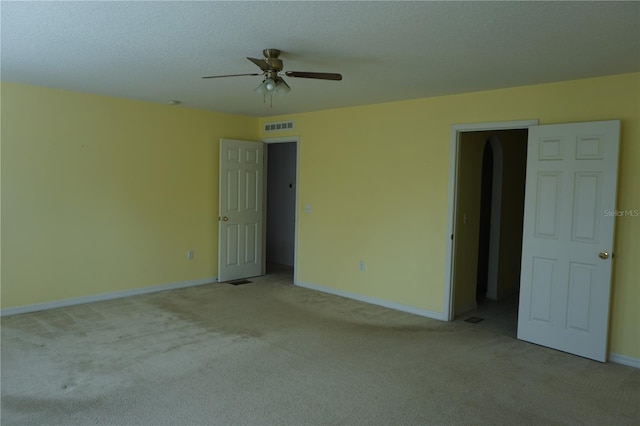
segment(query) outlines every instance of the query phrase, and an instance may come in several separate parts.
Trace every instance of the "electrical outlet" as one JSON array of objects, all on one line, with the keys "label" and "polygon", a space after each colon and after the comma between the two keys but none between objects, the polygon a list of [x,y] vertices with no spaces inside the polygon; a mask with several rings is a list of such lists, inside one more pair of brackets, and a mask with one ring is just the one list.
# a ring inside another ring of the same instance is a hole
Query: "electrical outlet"
[{"label": "electrical outlet", "polygon": [[365,270],[365,262],[362,260],[360,260],[359,263],[359,271],[361,271],[361,272]]},{"label": "electrical outlet", "polygon": [[191,249],[187,251],[187,259],[192,260],[194,256],[194,251]]}]

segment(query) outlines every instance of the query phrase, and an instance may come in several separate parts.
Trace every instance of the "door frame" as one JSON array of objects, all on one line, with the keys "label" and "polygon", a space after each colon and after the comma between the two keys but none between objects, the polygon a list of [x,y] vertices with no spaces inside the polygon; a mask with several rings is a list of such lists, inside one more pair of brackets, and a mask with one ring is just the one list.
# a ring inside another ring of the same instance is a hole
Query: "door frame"
[{"label": "door frame", "polygon": [[290,136],[286,137],[273,137],[259,139],[265,145],[264,156],[264,162],[265,166],[263,184],[264,189],[263,206],[263,222],[265,226],[263,226],[262,263],[262,275],[266,275],[266,238],[267,228],[266,224],[267,206],[267,199],[268,195],[267,190],[268,162],[268,147],[270,144],[283,143],[296,143],[296,176],[294,228],[294,274],[293,283],[297,284],[298,264],[298,225],[299,221],[298,215],[299,185],[300,143],[299,136]]},{"label": "door frame", "polygon": [[454,234],[456,219],[456,208],[458,203],[457,196],[458,184],[457,180],[459,165],[459,158],[461,133],[482,131],[527,129],[531,126],[539,125],[538,119],[527,120],[462,124],[452,124],[450,132],[450,154],[448,188],[448,196],[446,240],[445,269],[443,291],[443,309],[442,318],[446,321],[453,321],[455,315],[455,311],[453,306],[454,300],[454,257],[455,243]]}]

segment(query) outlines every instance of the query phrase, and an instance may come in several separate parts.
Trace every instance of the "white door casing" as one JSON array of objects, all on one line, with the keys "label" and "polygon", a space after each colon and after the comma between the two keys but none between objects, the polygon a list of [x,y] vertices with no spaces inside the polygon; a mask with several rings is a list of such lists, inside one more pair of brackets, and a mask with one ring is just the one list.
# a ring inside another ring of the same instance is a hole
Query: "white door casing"
[{"label": "white door casing", "polygon": [[218,281],[220,282],[262,275],[263,253],[264,165],[263,144],[259,142],[220,139],[219,200],[219,240]]},{"label": "white door casing", "polygon": [[520,296],[517,338],[603,362],[606,361],[615,215],[606,215],[605,211],[615,211],[620,121],[607,121],[536,126],[529,127]]}]

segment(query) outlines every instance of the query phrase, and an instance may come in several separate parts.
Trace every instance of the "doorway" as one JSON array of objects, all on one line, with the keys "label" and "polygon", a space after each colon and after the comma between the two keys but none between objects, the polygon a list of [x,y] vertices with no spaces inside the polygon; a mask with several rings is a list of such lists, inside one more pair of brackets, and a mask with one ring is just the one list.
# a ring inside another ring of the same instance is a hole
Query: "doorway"
[{"label": "doorway", "polygon": [[[468,288],[475,289],[475,277],[465,280],[465,271],[476,271],[477,253],[469,252],[469,247],[477,249],[477,241],[471,244],[463,238],[465,233],[473,236],[476,216],[468,204],[472,198],[464,195],[474,185],[464,185],[462,175],[472,174],[473,168],[466,163],[462,140],[466,132],[471,135],[484,131],[525,129],[528,133],[526,158],[524,207],[519,214],[506,213],[510,219],[521,218],[520,262],[503,263],[503,253],[510,253],[504,243],[505,232],[500,233],[500,248],[499,275],[516,266],[521,269],[519,276],[505,283],[520,285],[517,316],[517,338],[526,341],[602,362],[607,361],[608,325],[612,269],[610,251],[613,247],[614,218],[597,213],[615,208],[620,134],[620,119],[588,122],[539,125],[534,121],[451,125],[451,144],[447,239],[443,319],[451,321],[461,312],[459,294],[468,296]],[[503,189],[516,180],[509,178],[505,169]],[[501,209],[505,216],[505,201],[513,197],[503,197]],[[604,248],[598,253],[594,240]],[[498,282],[498,300],[503,288]],[[504,166],[512,164],[505,155]],[[470,144],[469,148],[479,149],[477,144]],[[503,142],[503,149],[513,145]],[[476,176],[476,187],[481,178]]]},{"label": "doorway", "polygon": [[266,186],[265,257],[265,274],[290,282],[294,281],[295,263],[297,186],[297,170],[298,144],[295,139],[279,140],[266,139],[265,144],[265,155],[267,168],[266,175]]},{"label": "doorway", "polygon": [[517,319],[525,187],[526,158],[528,131],[524,129],[468,132],[461,134],[457,196],[462,220],[457,222],[453,233],[458,235],[455,257],[454,286],[454,320],[468,321],[479,328],[489,329],[515,338],[517,333]]},{"label": "doorway", "polygon": [[451,266],[445,287],[445,309],[449,306],[449,311],[444,313],[450,321],[469,321],[475,327],[489,329],[516,338],[524,203],[528,126],[537,122],[515,122],[511,123],[489,123],[481,127],[471,125],[467,128],[456,129],[455,139],[452,143],[452,155],[455,160],[455,179],[450,179],[454,185],[454,193],[450,227],[451,233],[449,262]]}]

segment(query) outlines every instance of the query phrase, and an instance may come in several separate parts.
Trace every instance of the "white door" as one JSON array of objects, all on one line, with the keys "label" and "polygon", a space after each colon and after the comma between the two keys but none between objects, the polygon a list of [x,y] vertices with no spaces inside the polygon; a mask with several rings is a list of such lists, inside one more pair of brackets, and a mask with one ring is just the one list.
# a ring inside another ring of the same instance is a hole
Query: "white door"
[{"label": "white door", "polygon": [[529,127],[520,299],[518,323],[518,338],[527,341],[604,362],[607,356],[607,345],[614,223],[615,214],[606,214],[615,210],[620,121],[594,122],[537,126]]},{"label": "white door", "polygon": [[261,275],[262,269],[263,208],[263,189],[264,169],[263,144],[259,142],[220,139],[219,212],[219,246],[218,281],[222,282]]}]

